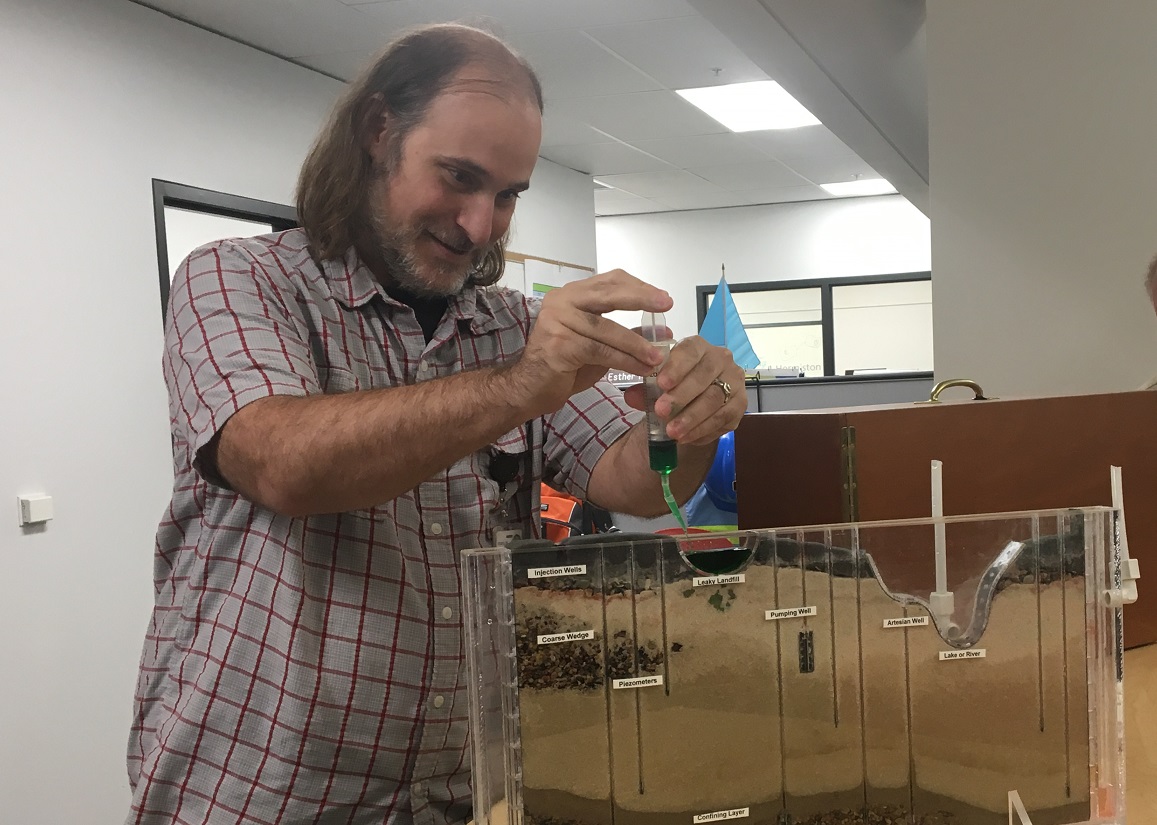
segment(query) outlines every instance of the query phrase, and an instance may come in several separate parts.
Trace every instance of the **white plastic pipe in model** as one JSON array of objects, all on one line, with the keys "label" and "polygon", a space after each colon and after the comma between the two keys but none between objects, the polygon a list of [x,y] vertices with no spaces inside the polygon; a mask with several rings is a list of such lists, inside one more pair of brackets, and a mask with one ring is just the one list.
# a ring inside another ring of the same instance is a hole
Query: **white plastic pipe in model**
[{"label": "white plastic pipe in model", "polygon": [[1126,604],[1133,604],[1137,599],[1137,580],[1140,576],[1138,562],[1130,557],[1123,506],[1123,491],[1122,468],[1114,465],[1111,469],[1111,484],[1112,506],[1118,513],[1120,521],[1120,556],[1121,586],[1112,588],[1105,593],[1105,602],[1110,607],[1120,607]]},{"label": "white plastic pipe in model", "polygon": [[929,603],[938,625],[944,629],[956,626],[951,622],[954,611],[954,594],[947,589],[946,530],[943,520],[944,513],[943,498],[942,462],[938,460],[931,460],[931,493],[932,513],[934,520],[934,542],[936,589],[931,595]]}]

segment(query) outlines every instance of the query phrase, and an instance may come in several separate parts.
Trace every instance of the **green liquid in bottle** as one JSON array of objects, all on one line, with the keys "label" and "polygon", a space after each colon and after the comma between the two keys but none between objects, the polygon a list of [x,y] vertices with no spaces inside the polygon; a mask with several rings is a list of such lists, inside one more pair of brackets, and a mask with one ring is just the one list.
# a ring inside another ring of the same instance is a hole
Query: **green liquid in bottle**
[{"label": "green liquid in bottle", "polygon": [[662,474],[670,474],[678,465],[678,451],[677,444],[674,440],[648,441],[649,465],[652,470]]}]

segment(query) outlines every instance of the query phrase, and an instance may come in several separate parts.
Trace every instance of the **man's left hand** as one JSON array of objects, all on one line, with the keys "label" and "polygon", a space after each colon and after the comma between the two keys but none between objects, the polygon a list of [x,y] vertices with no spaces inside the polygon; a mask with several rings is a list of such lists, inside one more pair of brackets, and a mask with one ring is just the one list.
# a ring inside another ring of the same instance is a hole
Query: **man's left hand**
[{"label": "man's left hand", "polygon": [[[662,393],[655,405],[655,412],[667,424],[667,434],[680,444],[699,446],[708,445],[725,433],[735,429],[748,407],[743,370],[735,363],[729,349],[708,344],[702,337],[695,336],[682,341],[672,349],[657,378]],[[628,404],[640,410],[645,409],[644,385],[629,387],[625,394]]]}]

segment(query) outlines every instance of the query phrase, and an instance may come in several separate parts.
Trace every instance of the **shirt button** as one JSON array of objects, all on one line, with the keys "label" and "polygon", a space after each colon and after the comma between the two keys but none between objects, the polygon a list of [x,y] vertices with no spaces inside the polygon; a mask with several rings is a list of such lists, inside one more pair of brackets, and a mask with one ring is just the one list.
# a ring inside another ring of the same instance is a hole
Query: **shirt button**
[{"label": "shirt button", "polygon": [[445,700],[442,695],[436,695],[433,700],[433,704],[435,708],[440,708],[444,706]]},{"label": "shirt button", "polygon": [[441,535],[443,532],[443,526],[439,523],[432,523],[429,528],[431,533],[434,535]]},{"label": "shirt button", "polygon": [[442,609],[442,615],[444,619],[451,619],[453,615],[453,611],[451,607],[447,606]]}]

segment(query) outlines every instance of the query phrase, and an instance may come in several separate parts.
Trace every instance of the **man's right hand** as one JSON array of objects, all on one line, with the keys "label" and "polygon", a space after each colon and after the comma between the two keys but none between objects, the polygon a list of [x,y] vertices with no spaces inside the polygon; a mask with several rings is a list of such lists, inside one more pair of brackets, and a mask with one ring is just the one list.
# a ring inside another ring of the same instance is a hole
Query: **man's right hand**
[{"label": "man's right hand", "polygon": [[614,310],[666,312],[674,305],[669,294],[620,270],[613,270],[551,290],[545,297],[523,353],[507,372],[517,403],[527,402],[534,416],[556,411],[573,395],[592,386],[612,369],[643,376],[653,373],[662,361],[662,354],[641,335],[601,316]]}]

